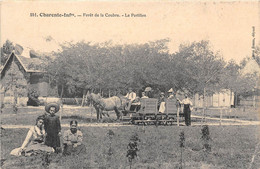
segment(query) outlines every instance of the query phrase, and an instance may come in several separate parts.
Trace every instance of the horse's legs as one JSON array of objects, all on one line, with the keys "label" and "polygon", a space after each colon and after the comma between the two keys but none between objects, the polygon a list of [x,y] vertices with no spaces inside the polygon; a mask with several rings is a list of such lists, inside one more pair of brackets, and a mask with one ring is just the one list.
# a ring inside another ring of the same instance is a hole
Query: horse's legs
[{"label": "horse's legs", "polygon": [[100,116],[100,119],[102,119],[103,112],[104,111],[100,109],[100,114],[99,112]]},{"label": "horse's legs", "polygon": [[95,107],[97,116],[97,122],[99,122],[100,118],[99,120],[99,115],[100,113],[99,108]]},{"label": "horse's legs", "polygon": [[114,109],[116,113],[117,117],[117,119],[118,121],[120,117],[120,113],[118,109],[117,108],[116,106]]}]

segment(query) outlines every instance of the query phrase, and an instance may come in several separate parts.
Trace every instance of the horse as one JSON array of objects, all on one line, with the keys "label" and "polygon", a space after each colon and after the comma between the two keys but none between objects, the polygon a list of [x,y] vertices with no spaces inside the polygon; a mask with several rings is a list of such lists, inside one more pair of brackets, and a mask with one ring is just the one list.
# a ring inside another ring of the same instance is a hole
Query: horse
[{"label": "horse", "polygon": [[92,102],[97,114],[97,119],[99,122],[102,117],[103,111],[110,111],[114,110],[117,116],[117,120],[119,120],[121,113],[120,114],[119,110],[124,110],[128,101],[127,98],[123,97],[114,96],[107,98],[103,98],[98,94],[90,93],[92,94],[87,94],[86,101],[89,102],[87,103]]}]

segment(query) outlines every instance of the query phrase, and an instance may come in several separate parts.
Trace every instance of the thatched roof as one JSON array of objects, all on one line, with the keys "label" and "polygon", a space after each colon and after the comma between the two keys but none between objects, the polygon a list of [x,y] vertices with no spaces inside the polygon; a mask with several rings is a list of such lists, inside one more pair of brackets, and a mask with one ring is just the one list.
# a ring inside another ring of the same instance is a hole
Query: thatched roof
[{"label": "thatched roof", "polygon": [[42,66],[44,62],[40,57],[27,57],[20,55],[14,54],[16,53],[11,53],[8,58],[5,64],[2,68],[1,71],[1,75],[4,74],[4,73],[8,66],[12,61],[12,60],[16,58],[21,65],[25,72],[32,73],[43,73],[44,71],[42,67]]}]

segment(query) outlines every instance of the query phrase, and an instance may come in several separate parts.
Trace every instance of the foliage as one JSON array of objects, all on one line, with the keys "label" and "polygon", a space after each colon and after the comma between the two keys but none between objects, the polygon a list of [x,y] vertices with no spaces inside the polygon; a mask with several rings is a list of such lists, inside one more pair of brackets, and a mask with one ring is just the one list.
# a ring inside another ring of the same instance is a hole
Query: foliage
[{"label": "foliage", "polygon": [[39,95],[39,94],[36,90],[32,89],[31,88],[28,92],[28,100],[27,105],[35,106],[39,106],[40,104],[40,100],[38,99]]},{"label": "foliage", "polygon": [[4,65],[6,61],[8,58],[8,57],[14,49],[14,46],[12,42],[8,40],[6,40],[6,41],[3,45],[3,47],[1,47],[1,65]]},{"label": "foliage", "polygon": [[109,89],[123,89],[129,86],[132,86],[136,88],[140,88],[148,84],[153,84],[153,86],[163,86],[167,80],[167,76],[163,76],[166,71],[163,68],[166,63],[169,56],[161,51],[166,49],[165,45],[166,41],[161,41],[152,42],[141,45],[131,44],[133,45],[117,45],[113,46],[109,43],[97,44],[92,44],[89,42],[79,42],[75,44],[67,44],[62,46],[62,50],[60,53],[56,53],[56,59],[50,62],[47,69],[49,75],[54,85],[58,84],[59,86],[64,85],[67,95],[74,95],[78,92],[83,93],[84,90]]},{"label": "foliage", "polygon": [[221,75],[221,86],[225,88],[229,89],[239,95],[241,95],[245,97],[253,94],[252,90],[254,89],[258,80],[258,78],[257,74],[249,74],[243,75],[241,72],[245,65],[250,59],[251,58],[247,58],[238,65],[234,60],[229,61],[227,65],[225,66],[224,71]]},{"label": "foliage", "polygon": [[112,147],[111,147],[113,136],[115,135],[113,131],[111,130],[109,130],[107,134],[109,138],[109,149],[108,154],[110,157],[113,153]]},{"label": "foliage", "polygon": [[127,147],[128,151],[127,149],[127,153],[126,157],[127,157],[130,164],[130,169],[132,165],[132,161],[137,157],[137,151],[139,151],[138,146],[138,142],[140,142],[140,140],[137,133],[135,133],[131,136],[130,141]]},{"label": "foliage", "polygon": [[179,136],[180,138],[180,147],[183,147],[181,148],[185,147],[185,138],[184,131],[182,131]]},{"label": "foliage", "polygon": [[201,130],[201,139],[203,143],[203,149],[205,152],[209,152],[211,151],[211,147],[209,143],[210,139],[211,140],[210,136],[209,129],[208,125],[204,125]]},{"label": "foliage", "polygon": [[220,56],[218,52],[213,52],[212,48],[209,41],[201,40],[203,41],[195,42],[188,44],[180,45],[179,51],[175,60],[178,64],[179,74],[177,86],[182,89],[184,88],[188,90],[192,93],[197,93],[202,94],[205,87],[208,92],[213,92],[218,91],[221,87],[219,84],[221,74],[223,70],[225,63]]},{"label": "foliage", "polygon": [[179,140],[181,151],[180,164],[180,168],[182,168],[183,158],[183,150],[185,146],[185,138],[184,131],[181,131],[179,136],[180,138],[179,139],[181,140]]},{"label": "foliage", "polygon": [[53,60],[49,59],[49,63],[46,69],[52,85],[58,87],[61,94],[61,88],[64,88],[64,95],[68,97],[82,96],[85,91],[89,90],[101,92],[106,92],[117,91],[116,93],[124,90],[129,87],[140,90],[148,86],[152,87],[156,91],[166,91],[170,88],[177,90],[188,92],[191,94],[197,93],[202,94],[205,88],[208,95],[221,90],[219,89],[228,88],[236,92],[242,90],[241,84],[245,84],[245,86],[251,86],[251,82],[255,80],[251,77],[242,77],[240,73],[241,65],[237,65],[233,60],[228,63],[224,62],[219,52],[215,52],[209,41],[203,40],[186,44],[181,44],[178,51],[170,55],[168,45],[169,39],[163,39],[155,41],[149,42],[142,44],[134,44],[114,45],[110,42],[92,44],[91,42],[79,42],[75,44],[69,43],[61,45],[62,50],[54,55],[57,57]]},{"label": "foliage", "polygon": [[1,47],[1,65],[4,65],[10,54],[13,52],[18,55],[21,55],[23,51],[23,47],[21,45],[17,44],[13,45],[15,44],[9,40],[5,40],[7,41],[3,44],[3,47]]}]

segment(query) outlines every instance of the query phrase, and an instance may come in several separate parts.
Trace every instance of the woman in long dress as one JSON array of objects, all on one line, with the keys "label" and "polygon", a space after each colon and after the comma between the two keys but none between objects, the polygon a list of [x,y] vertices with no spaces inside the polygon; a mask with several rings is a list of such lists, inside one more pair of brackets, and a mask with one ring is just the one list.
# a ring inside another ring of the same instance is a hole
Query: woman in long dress
[{"label": "woman in long dress", "polygon": [[43,126],[44,120],[42,116],[41,116],[36,119],[36,125],[30,128],[24,141],[21,147],[15,149],[9,154],[13,155],[18,156],[22,155],[29,156],[33,154],[36,154],[40,152],[45,152],[49,153],[54,152],[54,149],[45,145],[45,138],[46,134]]}]

